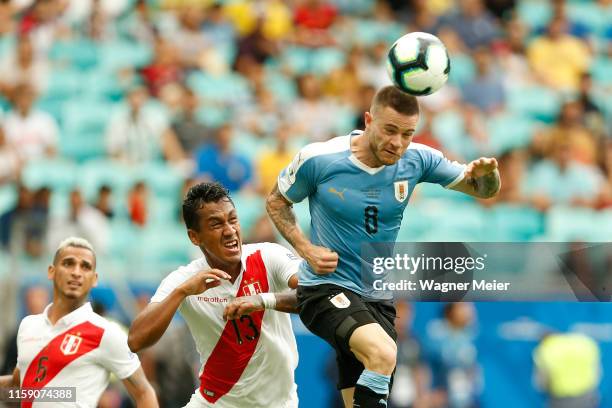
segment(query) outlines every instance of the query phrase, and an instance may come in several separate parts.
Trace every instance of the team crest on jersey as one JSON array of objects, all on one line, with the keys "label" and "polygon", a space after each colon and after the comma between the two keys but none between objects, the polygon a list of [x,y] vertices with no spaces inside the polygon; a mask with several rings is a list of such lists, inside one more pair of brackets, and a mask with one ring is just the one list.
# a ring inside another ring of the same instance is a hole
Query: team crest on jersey
[{"label": "team crest on jersey", "polygon": [[330,301],[336,308],[344,309],[349,307],[351,303],[347,296],[343,293],[342,292],[337,295],[331,298]]},{"label": "team crest on jersey", "polygon": [[260,293],[262,293],[261,287],[258,281],[254,281],[252,282],[247,284],[243,287],[242,294],[244,296],[251,296],[256,295]]},{"label": "team crest on jersey", "polygon": [[71,355],[76,354],[82,342],[82,337],[74,334],[66,334],[64,337],[60,346],[60,349],[64,355]]},{"label": "team crest on jersey", "polygon": [[403,181],[398,181],[394,182],[394,187],[395,197],[397,201],[402,202],[407,198],[408,194],[408,181],[406,180],[401,180]]}]

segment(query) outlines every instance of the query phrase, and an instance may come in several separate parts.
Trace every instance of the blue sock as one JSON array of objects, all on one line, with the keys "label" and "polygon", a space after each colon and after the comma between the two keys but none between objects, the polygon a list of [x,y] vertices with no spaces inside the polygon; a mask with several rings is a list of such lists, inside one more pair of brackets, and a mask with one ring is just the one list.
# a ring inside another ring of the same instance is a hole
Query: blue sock
[{"label": "blue sock", "polygon": [[365,369],[360,376],[357,382],[357,385],[360,385],[370,389],[375,393],[381,395],[387,395],[389,391],[389,385],[391,376],[381,374]]}]

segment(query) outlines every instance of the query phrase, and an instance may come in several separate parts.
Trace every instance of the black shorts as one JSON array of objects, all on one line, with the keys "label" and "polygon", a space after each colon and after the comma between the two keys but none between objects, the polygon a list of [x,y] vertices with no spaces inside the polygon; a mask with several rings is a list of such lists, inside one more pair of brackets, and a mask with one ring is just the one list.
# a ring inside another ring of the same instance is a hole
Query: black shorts
[{"label": "black shorts", "polygon": [[298,286],[297,295],[300,318],[306,327],[313,333],[328,342],[336,351],[339,374],[338,389],[353,388],[364,369],[363,365],[350,350],[349,340],[354,330],[361,326],[372,323],[378,323],[393,340],[398,340],[394,325],[396,311],[392,301],[366,301],[354,292],[333,284],[322,284],[313,286]]}]

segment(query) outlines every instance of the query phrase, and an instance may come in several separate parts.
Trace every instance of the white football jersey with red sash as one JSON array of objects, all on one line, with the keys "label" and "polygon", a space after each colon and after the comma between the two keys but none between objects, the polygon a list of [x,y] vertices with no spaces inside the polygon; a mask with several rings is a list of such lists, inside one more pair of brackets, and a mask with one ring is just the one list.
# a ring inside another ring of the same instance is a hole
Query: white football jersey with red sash
[{"label": "white football jersey with red sash", "polygon": [[[294,408],[298,406],[297,387],[294,381],[294,372],[298,361],[297,348],[289,314],[272,310],[261,311],[230,321],[223,321],[223,309],[236,297],[253,295],[265,292],[281,292],[289,290],[288,279],[298,271],[301,260],[284,247],[270,243],[242,245],[242,271],[233,284],[224,280],[220,286],[206,290],[203,294],[187,297],[178,308],[189,327],[201,358],[200,387],[194,394],[188,406],[226,408],[260,407],[273,408]],[[203,257],[169,274],[161,283],[151,302],[159,302],[166,298],[173,290],[200,271],[211,268]]]},{"label": "white football jersey with red sash", "polygon": [[62,403],[22,402],[22,408],[39,407],[96,407],[99,399],[108,384],[111,372],[121,379],[129,377],[140,367],[140,362],[136,354],[131,352],[127,344],[127,335],[117,324],[107,320],[93,311],[89,302],[58,320],[54,326],[48,319],[49,304],[42,314],[28,316],[23,319],[19,327],[17,340],[18,350],[17,366],[20,371],[21,387],[33,388],[54,387],[76,387],[76,403]]}]

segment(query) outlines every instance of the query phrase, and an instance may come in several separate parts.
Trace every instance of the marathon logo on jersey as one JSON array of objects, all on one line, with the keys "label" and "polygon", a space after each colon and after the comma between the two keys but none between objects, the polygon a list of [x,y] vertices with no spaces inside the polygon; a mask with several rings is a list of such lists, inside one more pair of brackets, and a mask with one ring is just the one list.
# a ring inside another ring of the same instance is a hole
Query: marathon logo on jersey
[{"label": "marathon logo on jersey", "polygon": [[258,281],[254,281],[254,282],[246,284],[243,288],[243,296],[251,296],[256,295],[260,293],[262,293],[261,287]]},{"label": "marathon logo on jersey", "polygon": [[335,296],[330,299],[330,302],[337,308],[343,309],[349,307],[351,303],[347,296],[343,293],[341,292]]},{"label": "marathon logo on jersey", "polygon": [[72,355],[76,354],[82,342],[82,337],[72,334],[66,334],[64,337],[60,346],[60,349],[64,355]]},{"label": "marathon logo on jersey", "polygon": [[395,197],[397,201],[402,202],[407,198],[408,194],[408,181],[406,180],[401,180],[403,181],[398,181],[394,182],[394,185]]}]

